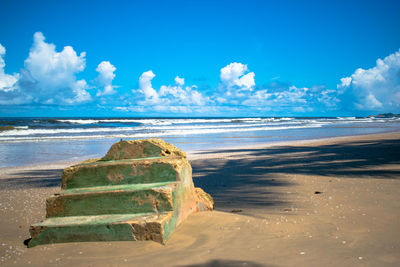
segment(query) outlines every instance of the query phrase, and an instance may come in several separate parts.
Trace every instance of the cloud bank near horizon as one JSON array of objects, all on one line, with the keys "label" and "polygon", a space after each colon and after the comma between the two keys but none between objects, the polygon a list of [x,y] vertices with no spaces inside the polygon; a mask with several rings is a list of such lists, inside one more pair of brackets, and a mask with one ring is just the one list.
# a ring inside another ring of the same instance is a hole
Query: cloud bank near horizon
[{"label": "cloud bank near horizon", "polygon": [[103,61],[98,64],[96,70],[98,75],[90,80],[79,79],[86,67],[86,52],[77,53],[70,45],[57,52],[55,44],[48,43],[41,31],[34,34],[32,47],[20,73],[9,74],[5,73],[5,63],[6,48],[0,44],[0,106],[40,105],[44,106],[67,106],[92,105],[119,112],[141,113],[154,111],[164,113],[189,115],[194,114],[207,115],[239,114],[244,111],[248,114],[275,113],[305,115],[309,113],[345,112],[400,112],[400,50],[382,59],[378,59],[374,67],[367,69],[360,68],[347,77],[341,78],[336,88],[327,88],[323,84],[309,87],[301,87],[275,79],[270,84],[262,86],[256,85],[255,74],[245,63],[233,62],[220,69],[219,84],[212,90],[206,90],[194,84],[185,84],[185,77],[176,76],[173,84],[162,85],[158,88],[154,88],[152,82],[157,77],[153,70],[144,71],[138,78],[137,88],[132,89],[120,87],[113,84],[117,68],[109,61]]},{"label": "cloud bank near horizon", "polygon": [[83,79],[78,80],[76,75],[84,70],[86,65],[85,52],[83,52],[78,55],[71,46],[65,46],[61,52],[57,52],[54,44],[45,42],[45,36],[40,32],[34,33],[34,41],[28,56],[24,62],[24,67],[19,74],[13,75],[19,77],[11,83],[7,84],[7,87],[0,86],[0,104],[5,105],[18,104],[71,105],[86,102],[92,100],[91,96],[87,91],[88,87],[87,82]]},{"label": "cloud bank near horizon", "polygon": [[351,107],[360,110],[382,110],[399,111],[400,107],[400,48],[399,50],[383,59],[377,59],[376,64],[373,68],[367,69],[358,68],[351,76],[341,78],[341,83],[336,86],[339,89],[338,94],[342,96],[342,102],[352,105]]}]

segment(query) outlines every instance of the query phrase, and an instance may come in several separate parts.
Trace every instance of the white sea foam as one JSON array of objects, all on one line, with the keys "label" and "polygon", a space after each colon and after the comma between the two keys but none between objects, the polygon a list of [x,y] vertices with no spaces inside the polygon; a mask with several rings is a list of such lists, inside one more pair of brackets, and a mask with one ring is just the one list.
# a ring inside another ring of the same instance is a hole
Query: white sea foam
[{"label": "white sea foam", "polygon": [[99,122],[99,120],[85,119],[72,119],[68,120],[58,119],[60,120],[56,120],[56,121],[64,123],[77,124],[95,124]]},{"label": "white sea foam", "polygon": [[109,123],[133,123],[131,122],[137,123],[155,125],[163,125],[180,124],[203,123],[220,123],[241,122],[255,122],[273,120],[275,119],[271,118],[272,119],[253,118],[221,119],[203,119],[199,118],[199,119],[194,118],[188,119],[174,119],[169,119],[96,119],[98,120],[90,119],[61,119],[55,120],[62,123],[79,124],[86,124]]},{"label": "white sea foam", "polygon": [[[238,131],[238,129],[253,129],[258,130],[259,126],[263,129],[269,129],[272,127],[282,125],[289,125],[289,123],[281,122],[270,122],[268,123],[237,124],[199,125],[171,125],[165,126],[161,125],[154,125],[131,127],[109,127],[87,128],[69,128],[47,129],[30,129],[26,126],[21,127],[20,129],[16,129],[0,132],[0,136],[15,136],[48,135],[71,134],[88,133],[86,134],[105,132],[103,133],[116,132],[134,132],[146,130],[146,131],[155,132],[168,130],[177,131],[185,131],[189,130],[196,131],[196,130],[233,129],[227,131]],[[304,128],[304,120],[297,124],[299,125],[303,125]]]},{"label": "white sea foam", "polygon": [[133,130],[141,130],[145,128],[141,127],[117,127],[113,128],[109,127],[110,128],[72,128],[62,129],[64,128],[56,129],[33,129],[13,130],[0,132],[0,136],[18,136],[41,135],[45,135],[64,134],[68,133],[72,134],[81,133],[107,132],[117,132]]},{"label": "white sea foam", "polygon": [[197,129],[210,129],[223,128],[221,129],[230,128],[242,128],[257,127],[262,126],[273,125],[270,123],[259,123],[255,124],[230,124],[222,125],[224,124],[214,125],[184,125],[164,126],[159,126],[145,127],[146,129],[163,130],[176,130]]},{"label": "white sea foam", "polygon": [[136,123],[154,125],[171,125],[172,123],[172,122],[162,119],[106,119],[102,120],[99,120],[100,123],[119,123],[117,122],[124,123],[132,123],[132,122]]},{"label": "white sea foam", "polygon": [[[285,120],[269,118],[265,119],[257,118],[252,122],[253,118],[242,118],[240,119],[229,119],[225,120],[215,119],[173,119],[169,122],[157,119],[129,120],[130,121],[143,121],[147,123],[140,126],[124,127],[106,127],[74,128],[58,128],[54,129],[38,128],[31,129],[26,126],[22,126],[18,129],[0,132],[0,137],[13,137],[32,136],[44,138],[54,135],[66,135],[71,134],[73,138],[77,138],[78,134],[90,135],[98,133],[101,133],[101,136],[111,133],[117,133],[117,132],[133,134],[137,133],[142,134],[141,132],[145,131],[150,133],[170,131],[180,131],[184,134],[203,133],[214,133],[234,131],[249,131],[272,130],[279,126],[279,129],[288,129],[300,126],[302,127],[310,127],[323,125],[331,122],[312,120],[308,119],[304,120]],[[221,123],[221,121],[236,121],[232,123]],[[82,123],[89,120],[74,120]],[[107,121],[125,121],[123,120],[110,120]],[[194,123],[199,121],[202,123]]]},{"label": "white sea foam", "polygon": [[[286,130],[291,129],[310,128],[321,127],[323,124],[312,124],[314,125],[292,126],[264,127],[255,127],[233,128],[196,129],[177,129],[166,131],[153,132],[139,133],[130,133],[127,131],[121,131],[120,129],[120,134],[114,133],[115,134],[106,133],[99,135],[56,135],[39,137],[35,136],[1,136],[0,141],[7,142],[36,141],[56,140],[63,139],[87,139],[110,138],[141,138],[152,137],[175,136],[197,135],[210,134],[224,133],[231,132],[240,132],[263,131],[267,131]],[[71,130],[79,130],[77,129],[68,129]],[[122,129],[127,129],[122,127],[121,127]]]},{"label": "white sea foam", "polygon": [[357,118],[355,117],[336,117],[337,119],[342,120],[354,120]]},{"label": "white sea foam", "polygon": [[[272,118],[230,118],[212,119],[196,118],[184,119],[180,118],[158,119],[126,119],[122,118],[114,119],[81,119],[59,120],[59,122],[66,122],[70,124],[77,124],[76,126],[57,128],[30,128],[27,126],[17,126],[12,130],[4,131],[0,132],[0,142],[26,141],[39,140],[75,139],[110,138],[137,138],[171,136],[186,136],[208,134],[217,134],[233,132],[268,131],[321,127],[325,125],[331,125],[367,123],[399,122],[399,118],[364,118],[348,117],[326,118]],[[91,127],[85,127],[84,124],[104,123],[131,123],[133,122],[141,125],[125,125],[128,127],[93,127],[96,125],[91,125]]]}]

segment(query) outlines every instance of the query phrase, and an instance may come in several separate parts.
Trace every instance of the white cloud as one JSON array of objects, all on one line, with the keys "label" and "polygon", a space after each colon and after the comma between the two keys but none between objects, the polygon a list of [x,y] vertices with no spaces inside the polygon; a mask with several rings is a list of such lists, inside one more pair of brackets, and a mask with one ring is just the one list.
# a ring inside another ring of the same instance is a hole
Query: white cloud
[{"label": "white cloud", "polygon": [[85,66],[85,51],[78,56],[72,47],[66,45],[61,52],[57,52],[54,44],[44,42],[45,38],[41,32],[34,33],[34,42],[28,57],[25,61],[25,68],[21,74],[21,79],[19,85],[24,92],[33,96],[35,102],[42,103],[51,103],[50,99],[56,99],[57,103],[70,104],[74,104],[87,101],[91,99],[90,94],[86,91],[87,85],[86,80],[77,80],[76,74],[84,70]]},{"label": "white cloud", "polygon": [[115,76],[114,72],[116,69],[109,61],[103,61],[97,66],[96,71],[100,73],[96,79],[97,84],[105,89],[102,91],[99,90],[97,93],[97,96],[106,95],[111,95],[117,92],[113,89],[116,87],[112,85],[112,82],[116,75]]},{"label": "white cloud", "polygon": [[151,82],[155,75],[151,70],[142,74],[139,79],[139,90],[132,90],[136,97],[143,100],[138,100],[137,104],[146,107],[150,110],[178,112],[182,112],[192,110],[192,106],[202,106],[209,101],[209,98],[205,97],[198,91],[196,85],[183,87],[184,79],[176,75],[175,81],[176,85],[162,85],[158,91],[154,89]]},{"label": "white cloud", "polygon": [[247,106],[256,106],[265,105],[267,102],[269,106],[270,105],[272,104],[271,101],[272,94],[267,92],[269,91],[267,90],[258,90],[256,91],[247,97],[242,103]]},{"label": "white cloud", "polygon": [[[374,67],[367,69],[359,68],[349,76],[341,79],[335,90],[328,89],[323,85],[317,85],[308,87],[299,87],[278,81],[278,77],[273,78],[273,82],[266,86],[255,86],[255,73],[249,71],[248,66],[242,63],[234,62],[220,69],[220,82],[214,92],[207,90],[203,93],[194,85],[186,85],[184,78],[176,76],[173,84],[161,86],[157,89],[153,88],[152,82],[156,75],[150,70],[142,73],[139,79],[139,89],[133,90],[134,98],[123,94],[100,99],[102,105],[114,104],[114,110],[136,112],[159,111],[161,115],[166,112],[186,113],[196,111],[205,113],[210,110],[232,112],[243,111],[244,113],[270,111],[283,114],[287,111],[291,112],[330,111],[342,111],[338,108],[348,111],[362,110],[398,112],[400,107],[400,50],[382,59],[378,59]],[[0,105],[5,105],[35,103],[47,105],[72,105],[86,102],[92,99],[88,91],[95,86],[87,84],[86,80],[77,77],[84,70],[86,64],[85,51],[78,55],[72,47],[66,45],[61,51],[57,51],[55,45],[46,42],[42,33],[38,32],[34,34],[34,41],[28,57],[24,63],[24,67],[19,74],[5,74],[5,56],[6,50],[0,43]],[[103,61],[95,68],[99,75],[93,80],[98,89],[97,96],[111,95],[116,93],[114,82],[116,68],[108,61]]]},{"label": "white cloud", "polygon": [[180,78],[179,76],[176,76],[175,79],[174,78],[176,84],[181,86],[184,85],[184,78]]},{"label": "white cloud", "polygon": [[153,89],[151,81],[155,76],[155,74],[150,70],[146,72],[145,72],[140,76],[139,81],[139,92],[141,92],[145,97],[146,102],[154,103],[158,103],[159,101],[158,93]]},{"label": "white cloud", "polygon": [[377,59],[375,67],[368,69],[359,68],[349,77],[341,78],[341,84],[337,86],[341,90],[343,102],[351,101],[354,107],[361,110],[372,110],[397,111],[400,107],[400,50],[382,59]]},{"label": "white cloud", "polygon": [[307,94],[308,88],[304,87],[303,88],[299,88],[295,86],[291,86],[288,88],[290,89],[279,94],[279,98],[284,98],[285,100],[286,101],[292,103],[306,103],[307,101]]},{"label": "white cloud", "polygon": [[218,103],[222,105],[245,105],[249,104],[254,105],[258,105],[260,99],[256,92],[254,92],[255,80],[254,81],[255,73],[253,72],[248,72],[248,68],[245,64],[234,62],[220,69],[220,82],[218,90],[212,97]]},{"label": "white cloud", "polygon": [[220,78],[222,85],[228,89],[236,88],[240,90],[251,90],[255,85],[254,76],[255,76],[254,72],[250,72],[245,74],[248,70],[247,65],[241,64],[243,63],[239,63],[233,62],[235,63],[231,63],[220,70]]},{"label": "white cloud", "polygon": [[17,74],[10,75],[5,73],[4,69],[5,67],[5,61],[3,57],[5,56],[6,51],[5,47],[0,44],[0,91],[7,92],[12,91],[16,88],[14,86],[19,79],[19,75]]},{"label": "white cloud", "polygon": [[299,107],[299,105],[307,105],[311,97],[309,93],[309,89],[304,87],[303,88],[299,88],[295,86],[288,86],[283,90],[272,87],[267,89],[257,90],[245,96],[247,97],[241,103],[248,106],[267,106],[277,108],[294,106]]},{"label": "white cloud", "polygon": [[167,85],[169,86],[163,85],[160,87],[159,94],[162,98],[163,97],[170,95],[177,99],[181,99],[182,101],[185,97],[185,95],[184,91],[181,86],[175,86]]},{"label": "white cloud", "polygon": [[341,83],[340,85],[337,85],[337,88],[343,87],[347,87],[351,84],[352,78],[350,77],[344,77],[346,78],[342,78],[340,79]]},{"label": "white cloud", "polygon": [[91,100],[91,95],[86,91],[89,87],[87,83],[84,79],[77,79],[76,75],[84,70],[86,65],[85,52],[83,52],[78,56],[72,47],[66,45],[61,52],[57,52],[54,44],[45,42],[45,38],[41,32],[34,33],[34,41],[28,56],[24,62],[24,67],[19,74],[9,75],[4,73],[4,69],[5,63],[3,57],[5,53],[5,49],[2,45],[0,48],[0,105],[26,104],[31,103],[55,105],[73,105]]},{"label": "white cloud", "polygon": [[190,88],[190,91],[188,91],[190,95],[191,102],[196,105],[200,106],[205,104],[205,100],[206,101],[202,95],[202,94],[195,90],[191,90]]},{"label": "white cloud", "polygon": [[323,104],[327,107],[330,108],[337,108],[340,101],[337,97],[337,92],[338,91],[326,89],[328,90],[322,90],[317,96],[317,98],[318,102]]},{"label": "white cloud", "polygon": [[383,106],[381,102],[376,99],[374,95],[370,94],[366,97],[366,106],[370,107],[374,109],[377,108],[381,108]]}]

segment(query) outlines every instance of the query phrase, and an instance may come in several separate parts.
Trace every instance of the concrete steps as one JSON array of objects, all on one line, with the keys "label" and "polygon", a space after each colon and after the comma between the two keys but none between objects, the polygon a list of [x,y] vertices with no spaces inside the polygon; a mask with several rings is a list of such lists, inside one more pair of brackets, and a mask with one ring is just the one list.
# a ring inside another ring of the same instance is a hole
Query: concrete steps
[{"label": "concrete steps", "polygon": [[62,176],[62,191],[46,200],[46,220],[31,226],[30,231],[32,238],[28,245],[29,247],[50,243],[92,241],[121,241],[152,240],[164,244],[174,230],[187,216],[196,211],[213,209],[213,202],[211,197],[199,188],[194,188],[192,178],[192,169],[186,158],[185,153],[161,140],[152,140],[124,141],[118,142],[112,146],[106,156],[101,159],[89,160],[65,169]]},{"label": "concrete steps", "polygon": [[150,183],[180,181],[186,176],[191,173],[191,167],[184,159],[176,157],[150,157],[152,158],[114,160],[106,161],[102,160],[86,163],[82,163],[65,169],[62,176],[62,189],[68,189],[86,187],[105,186],[110,185],[127,184]]},{"label": "concrete steps", "polygon": [[172,183],[168,182],[164,183],[140,184],[134,184],[73,189],[71,190],[64,190],[58,195],[51,197],[46,200],[46,205],[47,217],[82,216],[108,214],[121,214],[146,213],[153,212],[155,213],[173,210],[173,195],[177,187],[177,182]]},{"label": "concrete steps", "polygon": [[174,212],[155,213],[122,214],[87,216],[74,216],[54,218],[50,218],[40,223],[32,225],[31,232],[32,239],[29,244],[29,248],[41,244],[56,243],[79,242],[102,241],[138,241],[151,240],[162,243],[166,241],[171,233],[171,225],[169,225]]}]

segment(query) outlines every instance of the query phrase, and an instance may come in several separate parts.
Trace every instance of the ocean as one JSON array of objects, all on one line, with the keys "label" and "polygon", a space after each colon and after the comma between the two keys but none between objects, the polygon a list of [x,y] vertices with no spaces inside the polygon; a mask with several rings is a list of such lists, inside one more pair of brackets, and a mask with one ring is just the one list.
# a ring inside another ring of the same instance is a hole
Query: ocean
[{"label": "ocean", "polygon": [[400,118],[331,117],[259,117],[257,118],[0,118],[0,167],[5,167],[54,162],[68,160],[72,161],[103,156],[111,145],[121,139],[128,140],[146,138],[161,138],[177,146],[185,151],[208,150],[219,148],[237,147],[256,144],[335,137],[378,133],[395,132],[400,130]]}]

